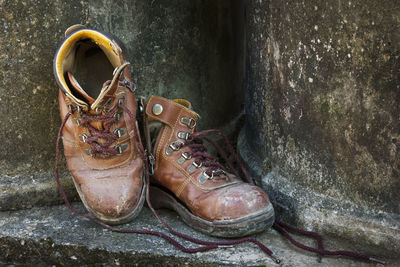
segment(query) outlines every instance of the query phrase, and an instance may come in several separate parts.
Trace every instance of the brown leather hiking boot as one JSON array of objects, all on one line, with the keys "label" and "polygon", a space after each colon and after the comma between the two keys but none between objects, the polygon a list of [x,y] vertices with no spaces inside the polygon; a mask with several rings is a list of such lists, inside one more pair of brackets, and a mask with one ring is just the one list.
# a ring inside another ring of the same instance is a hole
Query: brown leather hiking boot
[{"label": "brown leather hiking boot", "polygon": [[54,74],[59,87],[59,103],[61,118],[66,120],[62,133],[63,137],[64,154],[75,185],[82,201],[89,212],[102,221],[108,224],[121,224],[134,218],[140,211],[143,205],[145,197],[145,186],[143,174],[143,161],[138,152],[138,142],[140,142],[136,127],[136,106],[134,94],[134,85],[131,80],[130,74],[121,43],[114,37],[106,33],[84,28],[80,25],[75,25],[66,30],[66,38],[59,47],[54,59]]},{"label": "brown leather hiking boot", "polygon": [[181,99],[171,101],[157,96],[152,96],[145,107],[149,122],[160,122],[162,126],[155,137],[154,152],[155,159],[154,166],[154,173],[150,190],[150,199],[154,208],[167,208],[175,210],[189,226],[210,235],[225,237],[237,237],[259,232],[271,226],[274,221],[274,210],[265,192],[256,186],[242,181],[231,163],[223,151],[216,145],[217,149],[230,167],[230,172],[218,162],[216,158],[210,155],[202,143],[202,139],[215,143],[202,135],[206,133],[217,132],[213,130],[201,132],[195,132],[195,128],[199,115],[191,109],[191,105],[188,101]]}]

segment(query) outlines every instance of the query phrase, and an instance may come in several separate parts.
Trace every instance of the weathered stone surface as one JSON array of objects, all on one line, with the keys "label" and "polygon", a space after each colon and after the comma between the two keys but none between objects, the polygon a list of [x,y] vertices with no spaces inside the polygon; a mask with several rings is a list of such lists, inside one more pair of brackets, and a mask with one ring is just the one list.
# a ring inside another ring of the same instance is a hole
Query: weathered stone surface
[{"label": "weathered stone surface", "polygon": [[[16,1],[0,0],[0,18],[2,26],[0,33],[0,120],[0,192],[9,193],[7,197],[13,205],[1,205],[0,209],[13,209],[35,204],[51,203],[55,192],[52,171],[54,164],[55,142],[60,122],[57,99],[58,90],[52,72],[52,60],[58,46],[64,37],[64,31],[68,26],[78,23],[85,24],[89,27],[110,32],[122,39],[129,51],[128,59],[132,64],[132,68],[137,85],[137,95],[146,97],[154,93],[169,98],[188,98],[202,115],[200,126],[206,128],[225,124],[240,113],[242,98],[243,73],[242,62],[244,60],[242,32],[236,30],[243,19],[244,15],[241,1],[175,1],[157,1],[137,0],[115,1],[108,0],[100,1],[87,0],[83,1],[46,0],[42,1]],[[12,180],[16,189],[20,180],[20,190],[24,190],[24,183],[30,176],[43,177],[43,186],[33,187],[24,194],[35,199],[49,197],[48,201],[35,201],[24,203],[18,197],[23,193],[12,190],[5,183]],[[68,194],[72,196],[76,193],[68,180],[69,186]]]},{"label": "weathered stone surface", "polygon": [[244,76],[243,66],[244,56],[243,27],[244,17],[243,1],[234,0],[209,1],[151,1],[135,0],[119,2],[108,0],[101,1],[88,1],[88,13],[87,24],[93,27],[116,33],[126,45],[129,51],[129,58],[132,63],[135,77],[138,87],[138,94],[147,97],[154,94],[170,98],[186,98],[191,101],[194,107],[202,116],[200,123],[202,127],[211,127],[220,126],[230,121],[240,112],[244,94],[242,89]]},{"label": "weathered stone surface", "polygon": [[[0,212],[0,263],[16,263],[43,266],[88,266],[185,266],[278,266],[254,245],[248,244],[232,247],[227,247],[202,253],[187,254],[180,251],[167,242],[157,237],[142,235],[114,233],[74,215],[64,206],[54,206],[13,212]],[[294,249],[278,234],[271,230],[255,236],[266,245],[282,260],[283,266],[313,266],[317,264],[315,254],[307,253]],[[164,228],[151,213],[148,208],[144,208],[137,219],[122,227],[130,229],[152,230],[166,232]],[[173,213],[162,209],[159,214],[174,228],[187,235],[209,241],[214,241],[218,239],[205,236],[189,228]],[[318,266],[324,267],[329,266],[337,267],[346,266],[361,267],[375,265],[346,258],[330,257],[324,257]],[[367,251],[365,247],[334,242],[327,242],[326,247],[332,249],[336,248],[355,249],[365,252]],[[388,266],[395,266],[400,262],[393,258],[386,258],[389,262]],[[81,204],[73,204],[80,211],[85,210]],[[178,240],[188,247],[197,247],[195,245]],[[374,252],[374,256],[378,255],[379,250]],[[303,243],[305,239],[299,238]]]},{"label": "weathered stone surface", "polygon": [[335,235],[340,234],[347,238],[382,247],[400,253],[400,174],[400,37],[399,32],[400,10],[396,1],[255,1],[249,0],[247,10],[247,76],[246,125],[242,137],[241,153],[263,181],[281,215],[301,225]]},{"label": "weathered stone surface", "polygon": [[[0,181],[0,211],[9,210],[13,210],[31,208],[37,205],[50,205],[59,204],[63,202],[56,185],[56,181],[53,173],[45,173],[42,172],[38,173],[23,174],[15,176],[9,176],[3,175]],[[60,180],[64,191],[68,193],[69,198],[77,200],[79,199],[69,173],[65,173],[61,175]]]}]

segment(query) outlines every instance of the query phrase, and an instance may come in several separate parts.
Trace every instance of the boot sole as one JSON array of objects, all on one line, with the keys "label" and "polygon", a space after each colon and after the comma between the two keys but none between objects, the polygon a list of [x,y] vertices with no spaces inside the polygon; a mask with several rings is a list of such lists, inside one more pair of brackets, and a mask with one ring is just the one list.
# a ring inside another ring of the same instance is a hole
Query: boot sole
[{"label": "boot sole", "polygon": [[146,183],[143,180],[143,185],[140,197],[138,202],[135,208],[128,214],[122,217],[114,218],[105,216],[96,212],[92,209],[89,206],[79,186],[75,181],[76,180],[72,179],[74,183],[76,189],[79,195],[82,202],[91,215],[105,223],[111,225],[116,225],[123,224],[129,222],[135,218],[140,212],[144,204],[147,187]]},{"label": "boot sole", "polygon": [[271,227],[275,219],[274,210],[271,203],[264,209],[252,214],[240,218],[229,220],[209,221],[201,218],[193,214],[170,193],[156,186],[150,186],[150,197],[152,206],[157,209],[165,208],[173,210],[179,214],[184,222],[189,226],[205,234],[218,237],[232,238],[245,236],[257,233],[265,230]]}]

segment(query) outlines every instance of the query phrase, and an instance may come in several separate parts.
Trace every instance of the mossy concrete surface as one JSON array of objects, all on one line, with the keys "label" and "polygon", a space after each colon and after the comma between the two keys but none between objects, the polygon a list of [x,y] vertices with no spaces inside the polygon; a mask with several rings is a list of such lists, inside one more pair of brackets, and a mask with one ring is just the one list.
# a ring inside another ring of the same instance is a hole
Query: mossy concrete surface
[{"label": "mossy concrete surface", "polygon": [[[170,98],[185,98],[191,101],[194,107],[202,116],[200,128],[220,127],[226,124],[240,113],[244,93],[241,89],[244,75],[243,68],[244,53],[243,32],[237,29],[237,25],[243,23],[244,14],[241,1],[199,1],[157,1],[137,0],[115,1],[108,0],[98,1],[89,0],[79,1],[46,0],[42,1],[18,1],[0,0],[0,19],[2,27],[0,34],[0,124],[0,200],[8,199],[0,203],[0,210],[21,208],[36,205],[58,202],[53,174],[56,136],[61,122],[58,109],[58,90],[52,71],[52,60],[57,48],[63,39],[65,29],[71,25],[79,23],[92,28],[112,33],[121,39],[129,50],[128,59],[132,65],[132,71],[137,87],[137,95],[147,97],[154,94]],[[71,197],[76,196],[70,179],[66,179],[67,192]],[[41,185],[33,181],[29,190],[25,191],[30,180],[40,181]]]},{"label": "mossy concrete surface", "polygon": [[[307,266],[335,267],[348,266],[359,267],[378,266],[374,264],[341,257],[324,257],[321,263],[317,263],[317,257],[314,253],[302,252],[294,248],[274,230],[269,230],[254,236],[261,242],[272,250],[276,256],[282,260],[282,265],[276,264],[253,244],[248,243],[232,247],[223,247],[207,252],[190,254],[182,252],[163,239],[154,236],[120,233],[114,233],[75,215],[63,205],[58,206],[34,208],[27,210],[8,212],[0,212],[0,263],[27,264],[35,266],[288,266],[292,267]],[[133,222],[120,227],[132,229],[160,231],[167,234],[166,230],[146,206]],[[183,233],[192,237],[208,241],[215,241],[220,240],[200,234],[184,224],[175,213],[160,209],[159,213],[169,225]],[[326,240],[326,249],[349,249],[367,253],[366,248],[361,245]],[[399,261],[393,258],[385,257],[389,264],[386,266],[398,266]],[[193,248],[199,246],[178,239],[184,246]],[[73,204],[74,208],[81,212],[85,212],[82,204]],[[312,241],[300,237],[295,238],[312,246]],[[374,257],[380,250],[371,252]]]},{"label": "mossy concrete surface", "polygon": [[247,8],[247,28],[246,126],[242,133],[241,153],[268,190],[279,214],[302,226],[376,246],[381,246],[400,255],[400,38],[400,9],[397,1],[257,1],[249,0]]}]

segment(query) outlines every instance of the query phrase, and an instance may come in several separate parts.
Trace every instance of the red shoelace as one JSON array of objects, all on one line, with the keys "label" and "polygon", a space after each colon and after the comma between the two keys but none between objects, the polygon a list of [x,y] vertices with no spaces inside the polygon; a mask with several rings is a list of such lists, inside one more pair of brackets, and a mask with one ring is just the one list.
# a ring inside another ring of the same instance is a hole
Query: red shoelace
[{"label": "red shoelace", "polygon": [[[168,230],[171,234],[191,242],[202,246],[194,248],[187,248],[167,234],[161,232],[148,230],[122,229],[111,226],[86,213],[81,213],[72,207],[60,183],[58,171],[58,165],[60,157],[60,149],[62,133],[64,127],[67,121],[76,109],[72,108],[66,115],[63,120],[58,133],[56,148],[55,175],[58,188],[68,208],[74,213],[98,224],[114,232],[126,233],[143,234],[151,235],[161,237],[185,253],[193,253],[212,250],[217,248],[235,245],[248,242],[255,244],[265,253],[271,257],[277,263],[282,262],[272,254],[274,253],[255,238],[251,237],[247,237],[233,240],[213,242],[214,241],[204,241],[173,230],[159,215],[152,206],[149,195],[149,189],[146,193],[146,200],[150,209],[157,218]],[[290,241],[294,245],[305,250],[317,253],[320,257],[323,255],[341,255],[363,260],[385,264],[385,261],[361,254],[350,251],[333,251],[325,250],[323,246],[322,237],[316,233],[302,230],[296,228],[278,220],[275,220],[273,227]],[[110,113],[103,116],[97,116],[85,115],[85,124],[94,121],[100,121],[105,122],[110,126],[105,131],[99,132],[95,130],[89,131],[99,137],[94,137],[91,144],[97,143],[97,138],[104,138],[109,140],[103,143],[101,148],[94,145],[95,152],[94,155],[103,155],[105,157],[111,157],[114,152],[110,152],[111,140],[117,137],[108,134],[111,126],[115,121],[111,120],[111,110]],[[239,176],[226,154],[214,141],[203,135],[214,133],[222,136],[226,143],[230,154],[234,156],[235,160],[240,167],[247,181],[253,183],[248,173],[226,137],[219,130],[208,130],[191,134],[192,140],[198,138],[206,140],[215,146],[221,156],[235,175]],[[133,123],[134,137],[139,149],[140,154],[145,164],[145,178],[148,190],[150,184],[148,154],[141,143],[138,130],[135,123]],[[318,247],[316,248],[307,246],[298,242],[291,237],[288,232],[291,232],[312,237],[317,241]],[[215,158],[205,157],[206,152],[201,147],[197,147],[197,151],[193,146],[194,152],[205,154],[197,154],[199,159],[215,162]],[[132,121],[136,123],[136,118],[128,108],[121,103],[115,108],[119,107],[127,113]],[[218,164],[208,164],[212,170],[222,169],[219,162]]]},{"label": "red shoelace", "polygon": [[[79,121],[79,125],[88,129],[90,134],[91,135],[83,135],[84,142],[89,144],[91,146],[90,153],[93,157],[98,158],[108,158],[112,156],[117,155],[119,152],[117,148],[111,146],[119,137],[118,133],[114,131],[110,131],[112,125],[118,121],[116,114],[118,106],[116,106],[108,111],[103,115],[93,115],[83,114]],[[93,122],[102,122],[102,130],[97,129],[90,124]],[[103,142],[99,142],[102,138]]]}]

